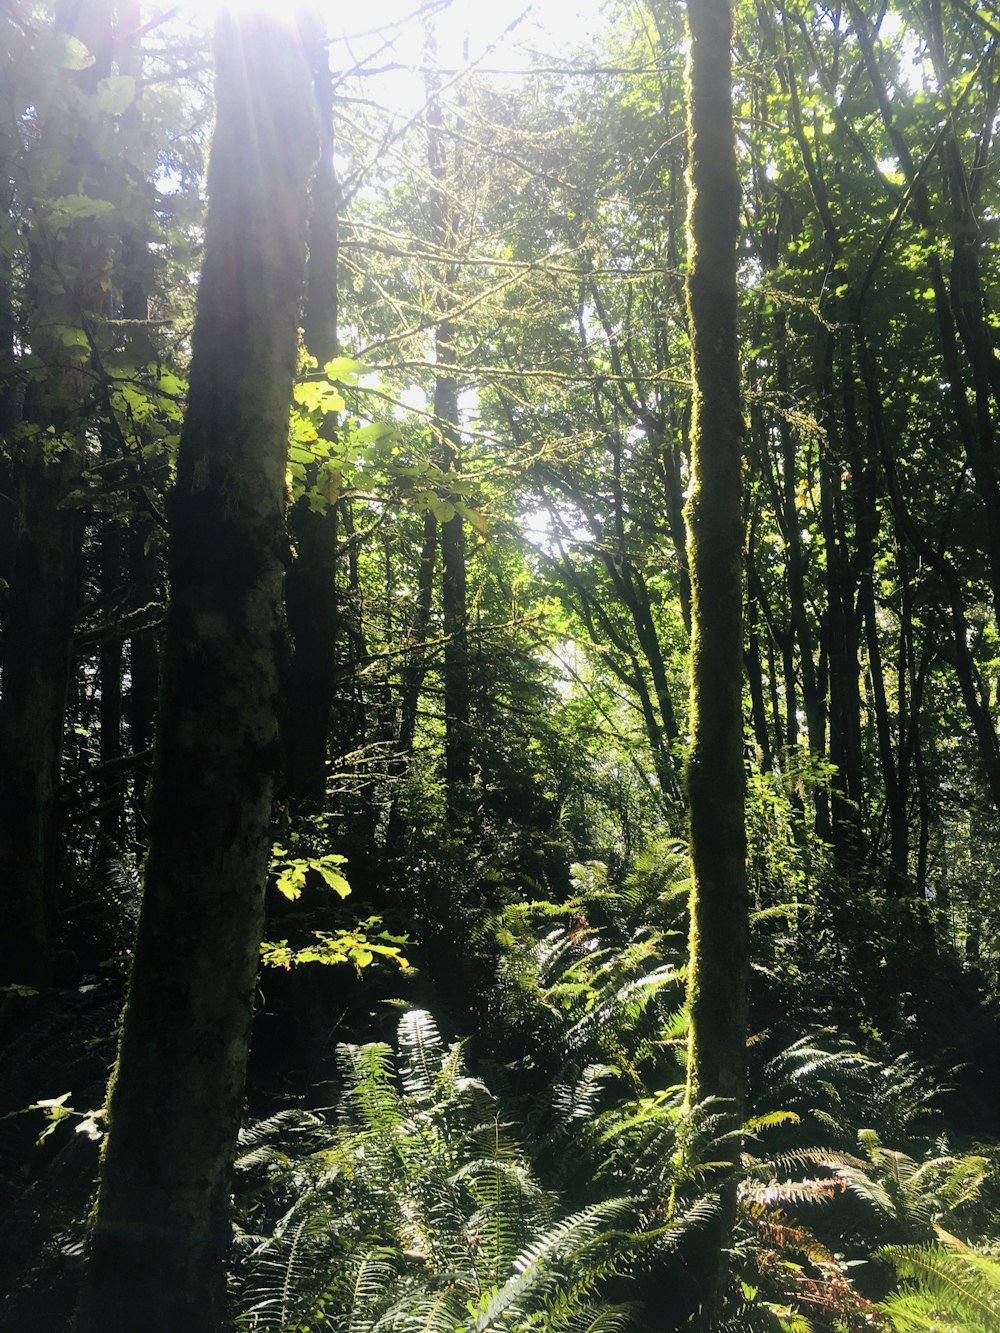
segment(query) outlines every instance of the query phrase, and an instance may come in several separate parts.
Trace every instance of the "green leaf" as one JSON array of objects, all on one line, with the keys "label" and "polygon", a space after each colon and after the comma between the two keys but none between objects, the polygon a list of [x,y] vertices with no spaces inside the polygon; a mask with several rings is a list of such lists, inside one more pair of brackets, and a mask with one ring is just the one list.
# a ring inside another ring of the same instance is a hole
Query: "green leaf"
[{"label": "green leaf", "polygon": [[57,33],[56,38],[56,55],[55,62],[58,68],[73,71],[80,71],[90,68],[95,62],[95,56],[91,54],[85,44],[77,38],[67,33]]},{"label": "green leaf", "polygon": [[328,380],[345,384],[354,384],[364,370],[363,363],[348,357],[337,357],[327,362],[323,368],[325,374]]},{"label": "green leaf", "polygon": [[275,845],[272,850],[272,869],[276,874],[276,886],[279,892],[292,902],[299,898],[311,871],[317,873],[331,889],[342,898],[349,897],[351,890],[348,880],[335,868],[346,863],[347,858],[341,854],[330,853],[317,857],[290,858],[284,848]]},{"label": "green leaf", "polygon": [[382,931],[373,937],[368,933],[380,924],[380,917],[371,917],[354,928],[337,932],[313,931],[313,942],[299,949],[293,949],[286,940],[261,943],[261,957],[264,964],[288,970],[293,966],[315,963],[326,966],[333,966],[351,962],[359,972],[379,958],[395,963],[402,970],[407,970],[410,964],[400,951],[407,939]]},{"label": "green leaf", "polygon": [[342,898],[349,896],[351,892],[351,888],[345,877],[321,863],[317,863],[315,867],[321,875],[328,886]]},{"label": "green leaf", "polygon": [[379,442],[399,435],[397,427],[385,422],[375,422],[351,431],[351,442]]},{"label": "green leaf", "polygon": [[278,876],[276,882],[276,886],[283,896],[292,901],[298,899],[301,895],[305,882],[308,863],[304,861],[293,861],[288,863]]},{"label": "green leaf", "polygon": [[134,101],[136,94],[136,81],[133,76],[118,74],[100,80],[97,93],[97,106],[100,111],[113,116],[121,115]]},{"label": "green leaf", "polygon": [[57,1098],[42,1099],[33,1103],[29,1109],[40,1109],[52,1112],[64,1108],[66,1103],[72,1094],[68,1092]]},{"label": "green leaf", "polygon": [[68,229],[74,222],[101,217],[114,211],[115,207],[110,201],[92,198],[81,194],[70,194],[53,198],[47,205],[47,220],[50,226],[59,231]]},{"label": "green leaf", "polygon": [[88,338],[82,329],[71,326],[60,326],[56,331],[57,336],[65,348],[89,348]]},{"label": "green leaf", "polygon": [[99,1122],[104,1118],[104,1110],[99,1110],[90,1113],[84,1117],[80,1124],[76,1126],[76,1133],[84,1135],[93,1142],[98,1142],[103,1138],[104,1132],[103,1126]]},{"label": "green leaf", "polygon": [[322,381],[308,380],[296,385],[294,391],[294,401],[309,411],[332,412],[343,411],[346,401],[335,387]]}]

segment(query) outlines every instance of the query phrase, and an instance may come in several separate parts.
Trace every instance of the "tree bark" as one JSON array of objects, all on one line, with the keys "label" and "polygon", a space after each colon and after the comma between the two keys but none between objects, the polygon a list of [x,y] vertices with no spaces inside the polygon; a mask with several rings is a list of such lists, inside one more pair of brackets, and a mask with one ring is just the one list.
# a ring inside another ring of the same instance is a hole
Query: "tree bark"
[{"label": "tree bark", "polygon": [[[692,432],[693,485],[687,511],[692,589],[691,742],[687,770],[692,869],[691,928],[688,999],[690,1023],[688,1102],[722,1098],[727,1129],[741,1124],[745,1095],[748,994],[748,922],[742,696],[742,574],[744,535],[741,486],[743,436],[737,342],[737,247],[740,199],[731,96],[732,5],[729,0],[700,0],[687,6],[689,41],[689,240],[688,305],[694,393]],[[728,1269],[726,1254],[735,1215],[735,1166],[723,1188],[720,1212],[712,1232],[701,1309],[701,1327],[713,1331],[721,1320]]]},{"label": "tree bark", "polygon": [[[449,808],[451,814],[458,817],[465,808],[472,769],[472,746],[467,609],[466,539],[463,517],[457,512],[439,525],[442,574],[442,618],[445,637],[443,678],[445,715],[445,774]],[[445,472],[458,472],[460,442],[457,381],[450,374],[438,372],[435,384],[434,413],[441,465]],[[454,333],[450,323],[438,328],[438,359],[453,364],[455,354]]]},{"label": "tree bark", "polygon": [[108,1129],[77,1322],[78,1333],[216,1333],[227,1326],[223,1257],[229,1242],[230,1176],[243,1095],[253,991],[261,936],[273,776],[280,755],[277,724],[287,432],[303,274],[308,180],[315,153],[314,111],[304,29],[288,18],[225,15],[217,33],[217,122],[209,173],[210,205],[193,346],[189,399],[172,502],[171,583],[156,756],[149,808],[150,846],[139,929],[117,1065],[109,1091]]},{"label": "tree bark", "polygon": [[40,132],[22,168],[28,197],[21,202],[32,218],[27,339],[45,374],[32,383],[22,412],[25,431],[15,465],[15,517],[6,623],[4,627],[0,743],[0,980],[45,989],[51,981],[51,958],[56,928],[60,815],[59,792],[66,700],[71,671],[73,630],[78,602],[81,519],[70,498],[82,472],[90,382],[79,344],[103,298],[101,284],[106,275],[107,249],[102,231],[79,218],[61,227],[47,213],[50,198],[72,192],[100,200],[103,163],[93,143],[104,119],[89,97],[110,60],[110,5],[104,0],[81,9],[65,0],[55,8],[54,28],[75,36],[96,59],[85,72],[49,71],[51,80],[36,109]]},{"label": "tree bark", "polygon": [[[440,522],[442,624],[445,637],[442,678],[445,716],[445,778],[449,818],[460,821],[467,810],[472,761],[471,698],[467,617],[466,537],[463,517],[457,511]],[[457,330],[449,314],[460,269],[457,259],[442,265],[437,298],[433,440],[433,458],[443,473],[459,473],[461,465],[461,436],[458,381],[455,374],[458,354]],[[430,208],[432,236],[443,255],[456,245],[457,226],[449,190],[453,188],[462,157],[457,147],[449,165],[444,148],[444,123],[438,75],[427,76],[428,167],[431,180]],[[428,59],[437,58],[433,31],[428,26],[426,40]],[[444,492],[441,499],[449,504],[455,497]]]},{"label": "tree bark", "polygon": [[[337,585],[338,551],[338,506],[332,503],[324,512],[314,512],[303,497],[291,509],[288,522],[296,551],[285,581],[286,612],[292,648],[287,681],[284,729],[284,790],[291,802],[320,808],[325,797],[331,714],[335,697],[336,651],[339,623]],[[338,355],[339,296],[338,289],[340,191],[334,164],[332,80],[326,48],[319,48],[315,75],[320,111],[321,139],[320,156],[313,187],[313,209],[310,225],[304,336],[307,350],[321,368]],[[324,433],[336,431],[336,420],[331,414]],[[310,464],[310,483],[316,481],[317,465]]]},{"label": "tree bark", "polygon": [[[132,820],[135,844],[145,846],[145,806],[151,766],[145,756],[153,746],[159,667],[159,633],[152,628],[130,636],[128,648],[129,689],[127,699],[127,718],[131,751],[137,759],[132,774]],[[154,283],[151,243],[154,233],[155,192],[148,178],[131,184],[143,201],[138,221],[127,222],[122,230],[121,269],[122,316],[129,324],[128,346],[131,363],[138,371],[157,357],[148,326],[149,302]],[[134,606],[145,607],[164,599],[155,522],[143,504],[141,475],[135,479],[127,536],[128,577]],[[136,79],[140,91],[122,119],[122,134],[129,161],[140,154],[143,131],[142,89],[143,59],[141,44],[142,16],[140,0],[130,0],[117,6],[119,71]],[[136,424],[136,447],[143,443],[143,426]]]}]

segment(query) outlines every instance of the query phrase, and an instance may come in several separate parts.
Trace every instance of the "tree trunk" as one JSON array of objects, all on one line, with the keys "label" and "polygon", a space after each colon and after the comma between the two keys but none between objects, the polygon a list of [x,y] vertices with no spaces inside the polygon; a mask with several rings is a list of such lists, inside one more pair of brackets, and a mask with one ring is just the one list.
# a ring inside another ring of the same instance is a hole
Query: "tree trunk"
[{"label": "tree trunk", "polygon": [[763,774],[771,774],[774,759],[768,723],[764,691],[763,669],[758,626],[759,602],[753,579],[748,576],[754,557],[754,524],[751,520],[747,559],[748,574],[746,667],[751,700],[751,711],[760,769]]},{"label": "tree trunk", "polygon": [[[692,428],[693,485],[687,512],[692,590],[691,743],[687,772],[692,867],[691,934],[688,1000],[691,1021],[688,1103],[711,1097],[725,1100],[727,1129],[741,1124],[745,1094],[748,993],[748,931],[742,696],[742,571],[744,536],[741,489],[743,423],[741,414],[737,335],[737,246],[740,197],[731,98],[732,5],[729,0],[700,0],[687,6],[689,38],[689,163],[690,181],[688,302],[695,401]],[[702,1329],[715,1330],[721,1320],[728,1268],[726,1255],[735,1215],[735,1166],[723,1188],[721,1208],[707,1243],[710,1248],[701,1305]]]},{"label": "tree trunk", "polygon": [[[0,440],[9,441],[19,416],[20,408],[17,376],[15,300],[13,254],[9,246],[0,246]],[[7,448],[0,451],[0,626],[3,622],[5,611],[4,586],[10,582],[15,527],[14,478]],[[0,224],[6,229],[15,226],[13,211],[15,200],[11,177],[13,150],[13,135],[0,128]]]},{"label": "tree trunk", "polygon": [[227,15],[217,32],[217,122],[209,173],[210,206],[192,356],[189,399],[172,502],[171,582],[157,748],[149,810],[150,847],[138,936],[117,1066],[109,1091],[108,1130],[77,1323],[78,1333],[214,1333],[228,1326],[222,1259],[229,1243],[230,1172],[242,1104],[253,991],[262,925],[273,776],[279,753],[277,718],[287,431],[303,273],[307,189],[315,142],[311,80],[303,37],[289,19]]},{"label": "tree trunk", "polygon": [[[151,243],[154,231],[155,194],[151,182],[145,179],[132,189],[142,194],[138,221],[126,221],[122,231],[121,262],[122,317],[128,322],[128,347],[131,363],[137,370],[155,360],[156,350],[148,328],[149,302],[154,283]],[[135,844],[145,846],[145,803],[150,774],[150,762],[144,757],[153,745],[159,666],[159,637],[156,629],[146,629],[130,637],[128,649],[129,689],[127,699],[127,716],[130,747],[135,760],[132,776],[132,814]],[[154,520],[144,506],[141,474],[134,479],[127,537],[128,578],[134,607],[142,608],[163,600],[162,579]],[[141,5],[139,0],[130,0],[117,6],[119,71],[136,79],[140,91],[122,118],[121,131],[127,152],[139,154],[143,132],[142,92]],[[135,424],[135,445],[141,448],[144,427]]]},{"label": "tree trunk", "polygon": [[[321,807],[325,795],[331,714],[335,693],[336,647],[339,624],[336,580],[338,559],[338,505],[332,504],[323,512],[314,512],[303,497],[291,509],[288,522],[296,551],[285,582],[286,611],[292,648],[286,691],[284,731],[284,788],[292,802]],[[313,187],[313,210],[310,222],[304,333],[307,350],[321,368],[338,355],[339,188],[334,163],[332,84],[327,51],[320,47],[315,75],[320,104],[321,152]],[[337,424],[331,413],[324,434],[335,432]],[[309,481],[316,481],[317,465],[311,463]]]},{"label": "tree trunk", "polygon": [[87,97],[107,68],[110,52],[110,5],[104,0],[84,8],[65,2],[55,7],[54,27],[79,39],[96,58],[85,72],[50,71],[51,81],[36,110],[40,132],[22,169],[27,196],[22,202],[32,217],[27,338],[45,374],[33,383],[24,405],[25,434],[15,466],[15,519],[7,616],[4,628],[0,748],[0,980],[44,988],[49,984],[56,917],[60,809],[58,800],[66,701],[72,662],[71,644],[79,593],[80,514],[70,499],[82,471],[90,380],[81,346],[93,313],[100,307],[108,260],[104,234],[79,218],[66,226],[53,225],[47,211],[51,197],[73,193],[100,199],[103,163],[93,143],[105,120]]},{"label": "tree trunk", "polygon": [[[158,639],[156,630],[147,629],[132,636],[129,642],[129,668],[128,719],[131,750],[137,759],[133,774],[133,815],[136,843],[144,846],[146,842],[145,810],[150,771],[149,761],[142,757],[152,749],[157,699],[159,667]],[[151,544],[154,533],[152,520],[144,512],[132,516],[129,523],[129,575],[136,606],[149,606],[161,597],[159,559]]]},{"label": "tree trunk", "polygon": [[[466,544],[464,520],[457,512],[440,524],[440,538],[442,577],[442,615],[444,635],[445,774],[449,809],[456,816],[465,808],[468,786],[471,779],[472,749],[467,611]],[[441,464],[445,471],[457,471],[459,466],[458,383],[451,375],[439,373],[436,379],[434,409]],[[455,352],[453,331],[450,324],[438,331],[438,358],[453,364]]]},{"label": "tree trunk", "polygon": [[[466,811],[472,770],[472,747],[467,612],[466,539],[463,517],[458,511],[441,520],[439,537],[442,574],[442,620],[445,639],[443,658],[443,685],[445,720],[445,777],[449,818],[460,820]],[[442,266],[439,283],[435,349],[436,372],[434,394],[433,457],[443,473],[458,473],[460,466],[461,436],[456,368],[458,351],[456,326],[448,315],[460,269],[457,260]],[[432,183],[430,205],[432,235],[443,255],[456,246],[457,226],[448,188],[453,189],[461,158],[457,146],[450,165],[445,156],[443,118],[438,75],[427,76],[428,167]],[[432,28],[426,28],[426,48],[429,62],[437,57]],[[448,503],[455,497],[442,493],[442,500]]]}]

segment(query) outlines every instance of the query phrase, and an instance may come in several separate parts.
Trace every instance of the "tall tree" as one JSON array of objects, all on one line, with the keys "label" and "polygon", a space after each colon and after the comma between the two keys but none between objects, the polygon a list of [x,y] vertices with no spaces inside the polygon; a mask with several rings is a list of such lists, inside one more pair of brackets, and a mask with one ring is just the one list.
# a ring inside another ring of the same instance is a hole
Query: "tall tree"
[{"label": "tall tree", "polygon": [[[296,554],[285,580],[286,611],[293,648],[288,673],[284,735],[284,790],[291,802],[306,802],[319,807],[325,794],[331,710],[334,702],[338,624],[338,505],[332,503],[315,511],[304,494],[289,510],[289,527]],[[321,131],[321,152],[313,187],[313,204],[309,230],[307,288],[304,329],[306,347],[321,369],[338,355],[338,291],[340,190],[334,160],[333,86],[327,51],[320,47],[316,72]],[[321,464],[310,464],[306,483],[315,488]],[[333,437],[337,431],[336,415],[329,413],[323,431]]]},{"label": "tall tree", "polygon": [[110,251],[105,223],[112,206],[105,198],[105,162],[100,137],[108,122],[97,96],[100,79],[110,70],[111,8],[107,0],[85,5],[64,0],[56,5],[51,28],[40,41],[44,86],[35,89],[34,119],[38,128],[20,165],[23,209],[30,219],[26,335],[35,368],[24,402],[14,474],[16,512],[3,649],[0,733],[0,979],[44,988],[50,981],[55,926],[60,824],[59,790],[66,700],[72,661],[71,644],[79,596],[80,510],[72,501],[91,442],[92,381],[87,352],[105,296]]},{"label": "tall tree", "polygon": [[[453,815],[462,815],[472,771],[472,748],[467,611],[466,535],[461,512],[455,510],[441,521],[439,538],[442,572],[442,618],[445,641],[442,679],[445,717],[445,775],[449,809]],[[442,473],[459,473],[461,466],[461,434],[459,400],[457,326],[451,313],[460,266],[456,258],[441,266],[435,314],[435,373],[433,407],[433,455]],[[456,147],[449,165],[444,149],[444,119],[437,77],[428,76],[428,168],[432,183],[430,209],[433,239],[443,255],[454,255],[459,239],[457,217],[448,191],[455,188],[461,164],[460,140],[461,124],[456,130]],[[426,45],[432,58],[437,55],[430,29]],[[454,497],[443,496],[446,505]]]},{"label": "tall tree", "polygon": [[[734,134],[731,84],[732,5],[729,0],[690,0],[687,10],[689,41],[689,260],[687,288],[694,396],[692,424],[692,488],[687,511],[692,599],[690,746],[687,767],[692,879],[688,1006],[690,1011],[689,1101],[723,1098],[727,1128],[739,1126],[744,1105],[748,975],[748,923],[742,697],[742,566],[744,539],[741,492],[743,422],[741,411],[737,335],[737,254],[740,196]],[[702,1301],[702,1328],[714,1331],[721,1319],[727,1273],[725,1253],[735,1215],[735,1178],[725,1182]]]},{"label": "tall tree", "polygon": [[149,809],[149,851],[140,921],[117,1066],[109,1093],[108,1128],[77,1325],[81,1333],[195,1330],[211,1333],[227,1326],[222,1258],[229,1241],[230,1173],[243,1096],[253,990],[262,928],[273,776],[278,754],[278,661],[281,638],[283,516],[288,425],[304,264],[307,192],[316,141],[307,20],[231,14],[220,19],[217,34],[217,121],[209,172],[210,205],[193,349],[189,399],[172,502],[169,606],[155,766]]}]

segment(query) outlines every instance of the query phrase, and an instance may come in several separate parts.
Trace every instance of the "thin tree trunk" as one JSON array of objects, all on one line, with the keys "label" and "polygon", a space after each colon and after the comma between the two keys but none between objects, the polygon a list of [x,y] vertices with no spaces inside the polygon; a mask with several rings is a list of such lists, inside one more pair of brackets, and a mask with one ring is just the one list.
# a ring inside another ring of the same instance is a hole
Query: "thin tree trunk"
[{"label": "thin tree trunk", "polygon": [[[156,709],[159,663],[159,631],[149,628],[130,637],[128,649],[129,690],[127,700],[127,720],[131,750],[136,759],[132,774],[132,816],[136,844],[145,845],[145,805],[151,765],[144,756],[152,749]],[[122,234],[121,265],[122,316],[127,322],[129,356],[137,372],[156,358],[156,350],[148,328],[149,302],[154,283],[151,244],[154,227],[154,191],[150,181],[133,188],[143,196],[139,220],[125,223]],[[156,525],[143,502],[141,476],[135,478],[132,495],[134,509],[128,522],[127,543],[128,576],[134,604],[138,609],[163,600],[163,593]],[[143,132],[142,91],[143,59],[141,43],[142,10],[139,0],[130,0],[117,6],[119,72],[137,79],[138,94],[122,118],[121,132],[127,150],[138,152]],[[135,445],[141,448],[143,427],[137,423]]]},{"label": "thin tree trunk", "polygon": [[[453,813],[459,814],[464,807],[472,769],[471,703],[467,614],[466,536],[463,517],[457,512],[440,524],[440,542],[442,573],[442,614],[444,635],[445,773],[449,805]],[[450,375],[439,373],[436,380],[434,409],[444,471],[457,471],[459,466],[459,445],[457,381]],[[438,356],[448,362],[454,362],[454,333],[449,325],[438,334]]]},{"label": "thin tree trunk", "polygon": [[[114,764],[123,755],[122,732],[124,717],[122,686],[124,663],[124,640],[116,634],[108,636],[101,642],[98,653],[99,709],[99,761],[102,766]],[[100,588],[102,601],[109,606],[117,605],[125,583],[126,529],[121,519],[106,513],[101,522],[99,537]],[[116,855],[122,841],[124,822],[125,788],[124,779],[111,789],[100,814],[98,855],[102,859]],[[120,475],[122,457],[109,432],[103,431],[101,447],[102,461],[118,465],[108,469],[108,475]]]},{"label": "thin tree trunk", "polygon": [[[773,755],[765,702],[763,672],[758,625],[758,603],[754,587],[748,578],[746,664],[750,694],[753,725],[761,773],[770,774],[773,766]],[[747,560],[748,569],[753,558],[754,544],[754,525],[751,521]]]},{"label": "thin tree trunk", "polygon": [[[940,257],[935,247],[929,247],[927,257],[945,371],[957,427],[981,503],[986,527],[986,550],[995,623],[1000,628],[1000,484],[994,459],[995,429],[989,400],[1000,382],[992,342],[985,320],[978,254],[980,245],[979,230],[971,204],[976,190],[971,189],[952,130],[946,137],[941,148],[952,205],[953,251],[950,279],[946,280]],[[910,194],[910,211],[917,226],[930,234],[934,225],[927,182],[921,177],[894,114],[890,91],[880,71],[868,20],[855,0],[849,0],[848,7],[883,124],[898,160]],[[948,82],[938,6],[931,3],[931,54],[944,88]],[[975,405],[970,404],[967,378],[971,378]],[[969,376],[961,354],[964,349],[968,363]]]},{"label": "thin tree trunk", "polygon": [[[319,807],[325,796],[330,725],[335,693],[336,648],[339,625],[337,587],[339,506],[332,504],[323,512],[313,512],[305,498],[300,498],[289,512],[289,527],[296,551],[285,581],[286,610],[292,649],[287,681],[284,726],[284,787],[289,799]],[[320,108],[321,152],[313,187],[313,210],[310,222],[304,331],[306,348],[322,368],[339,354],[338,280],[340,191],[334,166],[333,91],[327,51],[320,47],[315,75]],[[323,433],[332,434],[338,425],[331,413]],[[309,483],[317,481],[318,465],[309,465]]]},{"label": "thin tree trunk", "polygon": [[[810,751],[817,759],[825,756],[825,720],[823,702],[819,694],[813,650],[813,638],[808,618],[804,558],[798,512],[798,473],[795,435],[783,411],[778,418],[778,431],[781,448],[782,494],[784,505],[783,533],[786,545],[789,613],[798,649],[801,693]],[[783,407],[791,402],[786,352],[788,330],[784,312],[779,309],[774,316],[778,387]]]},{"label": "thin tree trunk", "polygon": [[[727,1128],[736,1129],[742,1121],[745,1096],[748,995],[748,923],[742,697],[743,616],[742,605],[743,526],[741,483],[743,437],[737,343],[737,248],[740,196],[733,123],[731,53],[733,15],[730,0],[700,0],[687,6],[689,40],[689,171],[690,175],[688,303],[695,401],[692,428],[693,485],[687,512],[692,590],[691,745],[687,769],[692,868],[691,935],[688,1000],[691,1024],[687,1099],[723,1098]],[[722,1190],[721,1210],[706,1242],[710,1249],[701,1306],[701,1328],[714,1331],[721,1321],[728,1271],[727,1251],[735,1217],[735,1166]]]},{"label": "thin tree trunk", "polygon": [[855,330],[859,366],[867,394],[873,429],[886,482],[886,490],[901,530],[918,556],[939,575],[945,590],[951,622],[951,642],[954,653],[954,664],[962,699],[975,734],[987,784],[995,807],[1000,811],[1000,745],[989,704],[980,687],[970,646],[963,585],[958,573],[949,559],[924,536],[910,514],[897,474],[895,457],[892,451],[882,411],[882,397],[877,371],[863,328],[859,323]]},{"label": "thin tree trunk", "polygon": [[[0,246],[0,441],[9,442],[20,414],[16,352],[16,326],[13,257],[10,246]],[[10,584],[16,515],[14,496],[14,479],[8,447],[0,450],[0,578],[5,586]],[[11,175],[13,144],[12,135],[0,128],[0,214],[5,228],[14,227],[13,209],[15,201]],[[0,596],[0,626],[4,617],[4,601]]]},{"label": "thin tree trunk", "polygon": [[[129,643],[129,669],[128,720],[131,749],[137,760],[133,775],[133,816],[136,842],[141,845],[146,843],[145,811],[150,769],[149,760],[137,758],[152,750],[158,688],[159,660],[157,631],[148,629],[131,636]],[[155,529],[148,515],[140,513],[132,516],[129,526],[129,575],[136,606],[143,607],[154,603],[161,595],[159,562],[152,544]]]},{"label": "thin tree trunk", "polygon": [[[467,615],[466,537],[463,516],[457,511],[440,522],[440,544],[442,575],[442,618],[445,637],[443,675],[445,722],[445,773],[448,808],[451,818],[460,818],[466,810],[472,766],[471,699]],[[435,461],[444,473],[460,471],[461,437],[457,378],[457,330],[448,313],[459,272],[457,260],[446,265],[441,275],[435,338],[434,441]],[[455,150],[450,177],[444,149],[443,118],[437,76],[428,76],[428,167],[432,181],[431,214],[434,239],[443,254],[456,244],[456,229],[453,205],[448,192],[454,186],[460,161],[460,150]],[[430,59],[437,55],[432,30],[428,27],[426,47]],[[446,503],[454,498],[445,493],[441,497]]]},{"label": "thin tree trunk", "polygon": [[150,846],[139,929],[117,1065],[109,1091],[108,1127],[77,1324],[78,1333],[214,1333],[228,1327],[222,1259],[228,1246],[231,1167],[243,1096],[252,1000],[261,934],[273,776],[279,757],[277,717],[287,430],[303,274],[307,189],[315,142],[311,81],[302,34],[291,20],[229,14],[220,20],[217,36],[217,122],[209,174],[210,205],[193,348],[189,399],[172,502],[171,587],[154,777],[149,806]]}]

